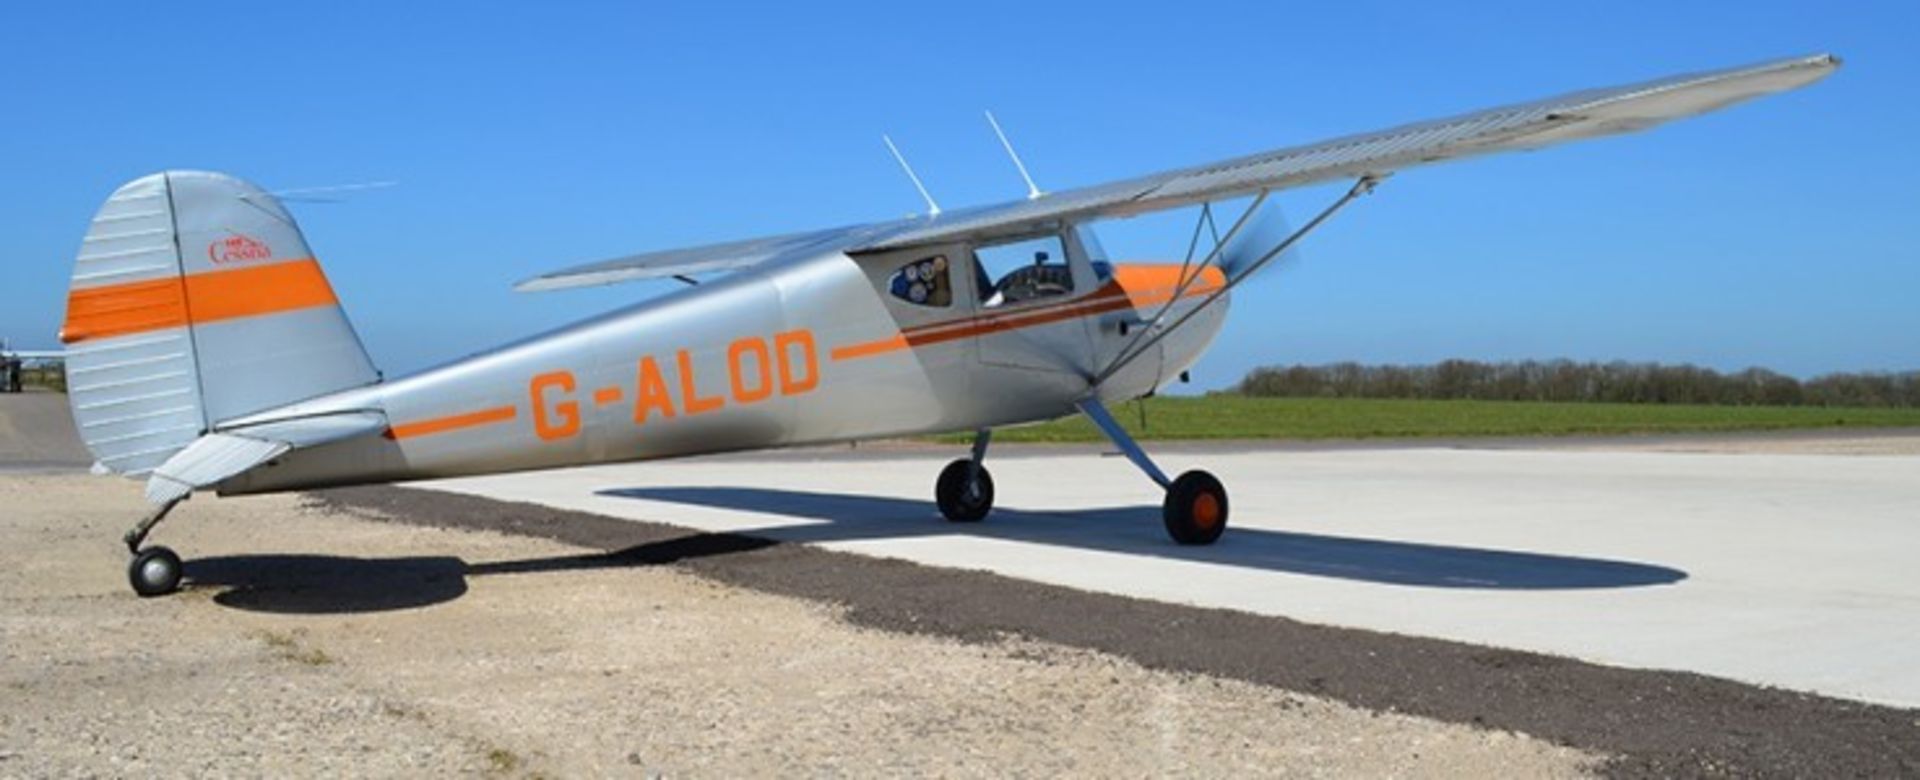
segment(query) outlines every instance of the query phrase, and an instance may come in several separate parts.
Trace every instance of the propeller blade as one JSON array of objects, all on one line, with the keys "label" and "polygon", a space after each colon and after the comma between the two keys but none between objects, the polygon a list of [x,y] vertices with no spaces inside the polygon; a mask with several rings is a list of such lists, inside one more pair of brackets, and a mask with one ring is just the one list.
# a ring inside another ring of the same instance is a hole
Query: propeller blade
[{"label": "propeller blade", "polygon": [[[1269,197],[1247,220],[1240,230],[1230,238],[1221,253],[1219,265],[1229,278],[1234,278],[1293,234],[1293,227],[1278,204]],[[1267,266],[1296,263],[1300,258],[1297,247],[1290,247]]]}]

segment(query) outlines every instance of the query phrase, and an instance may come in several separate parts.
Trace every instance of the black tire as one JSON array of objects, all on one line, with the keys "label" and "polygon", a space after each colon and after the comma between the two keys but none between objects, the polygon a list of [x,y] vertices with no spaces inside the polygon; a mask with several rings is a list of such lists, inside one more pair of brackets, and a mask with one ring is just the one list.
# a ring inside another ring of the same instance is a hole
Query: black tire
[{"label": "black tire", "polygon": [[961,459],[948,464],[940,474],[936,482],[936,500],[943,516],[951,522],[977,522],[985,518],[991,511],[994,499],[994,485],[990,474],[983,464],[977,471],[978,479],[976,489],[969,492],[968,487],[971,460]]},{"label": "black tire", "polygon": [[162,545],[143,549],[134,556],[129,565],[129,580],[134,591],[141,597],[153,597],[169,594],[178,590],[182,579],[183,567],[181,560],[174,552]]},{"label": "black tire", "polygon": [[1166,529],[1175,542],[1185,545],[1205,545],[1215,542],[1226,529],[1228,520],[1228,500],[1226,492],[1220,481],[1208,472],[1195,470],[1181,474],[1168,489],[1163,505],[1163,517]]}]

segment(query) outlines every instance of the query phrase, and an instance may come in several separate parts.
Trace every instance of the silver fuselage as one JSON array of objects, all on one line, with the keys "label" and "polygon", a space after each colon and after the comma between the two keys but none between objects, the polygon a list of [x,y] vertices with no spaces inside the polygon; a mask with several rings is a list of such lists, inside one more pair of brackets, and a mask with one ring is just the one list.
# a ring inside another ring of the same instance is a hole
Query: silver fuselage
[{"label": "silver fuselage", "polygon": [[[1048,420],[1075,412],[1074,402],[1092,392],[1089,380],[1138,337],[1146,319],[1160,313],[1180,284],[1181,266],[1097,265],[1073,252],[1074,293],[997,307],[984,304],[967,246],[914,250],[953,258],[953,300],[942,308],[916,305],[885,294],[888,277],[913,258],[903,253],[853,256],[837,253],[758,267],[410,376],[262,412],[272,418],[366,409],[386,415],[390,432],[296,451],[219,486],[221,493],[242,493],[560,467],[980,429]],[[1098,388],[1103,401],[1130,399],[1151,392],[1190,366],[1216,336],[1227,312],[1224,295]],[[1217,273],[1186,289],[1162,321],[1174,320],[1219,287]]]}]

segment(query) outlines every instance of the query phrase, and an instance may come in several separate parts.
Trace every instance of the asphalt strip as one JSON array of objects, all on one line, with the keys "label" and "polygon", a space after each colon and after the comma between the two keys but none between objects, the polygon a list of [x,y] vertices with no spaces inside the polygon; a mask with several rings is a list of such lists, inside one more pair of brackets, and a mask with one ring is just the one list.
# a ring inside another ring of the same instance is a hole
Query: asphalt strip
[{"label": "asphalt strip", "polygon": [[843,605],[850,622],[878,629],[992,643],[1010,635],[1113,654],[1151,668],[1211,675],[1322,696],[1352,705],[1534,735],[1571,747],[1619,756],[1601,770],[1611,776],[1911,776],[1920,773],[1920,712],[1751,685],[1689,673],[1613,668],[1565,658],[1417,637],[1308,624],[1282,618],[1085,592],[983,572],[932,567],[732,534],[701,533],[666,525],[425,490],[381,486],[327,490],[309,494],[323,506],[388,522],[531,536],[604,551],[570,560],[529,562],[540,570],[669,564],[731,586]]}]

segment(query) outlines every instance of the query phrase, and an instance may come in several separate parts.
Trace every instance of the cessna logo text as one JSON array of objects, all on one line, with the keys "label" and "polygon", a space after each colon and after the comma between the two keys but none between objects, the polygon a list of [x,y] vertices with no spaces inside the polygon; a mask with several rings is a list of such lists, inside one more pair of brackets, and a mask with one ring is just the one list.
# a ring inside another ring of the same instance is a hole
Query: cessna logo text
[{"label": "cessna logo text", "polygon": [[226,237],[212,242],[208,247],[208,254],[211,261],[216,264],[223,264],[256,261],[269,259],[272,255],[270,247],[262,241],[243,234],[234,233]]}]

